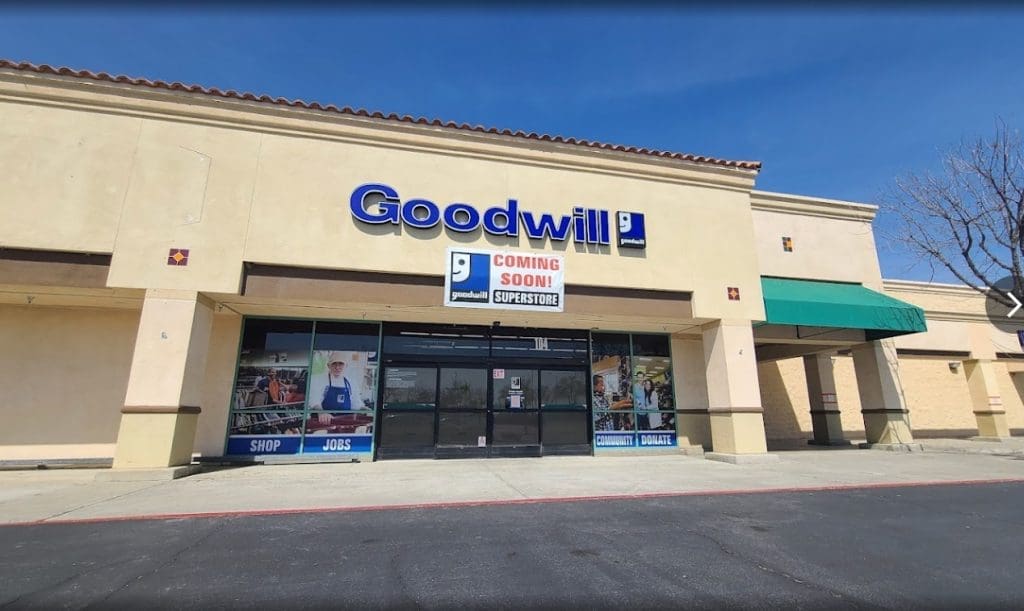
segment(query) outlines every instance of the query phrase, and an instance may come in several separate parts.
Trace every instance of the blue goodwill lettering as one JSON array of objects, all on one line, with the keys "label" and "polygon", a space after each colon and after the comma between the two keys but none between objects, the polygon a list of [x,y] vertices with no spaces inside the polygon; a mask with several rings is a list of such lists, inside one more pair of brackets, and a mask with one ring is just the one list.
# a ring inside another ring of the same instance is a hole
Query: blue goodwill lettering
[{"label": "blue goodwill lettering", "polygon": [[410,228],[427,229],[442,223],[449,230],[462,233],[472,232],[481,227],[488,234],[499,236],[518,237],[521,225],[528,239],[563,241],[570,239],[578,243],[609,245],[610,241],[609,211],[575,206],[571,215],[538,214],[520,209],[517,199],[508,199],[505,205],[488,208],[482,213],[469,203],[455,202],[443,208],[430,200],[419,198],[409,199],[403,202],[396,189],[386,184],[369,183],[357,187],[350,196],[350,212],[355,219],[368,224],[383,224],[404,225]]}]

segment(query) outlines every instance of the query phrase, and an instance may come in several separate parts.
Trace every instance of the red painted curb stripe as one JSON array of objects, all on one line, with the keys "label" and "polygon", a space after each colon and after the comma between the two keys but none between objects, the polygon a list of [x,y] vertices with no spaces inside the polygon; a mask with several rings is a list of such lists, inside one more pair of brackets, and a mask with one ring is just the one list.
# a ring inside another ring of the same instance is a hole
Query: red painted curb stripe
[{"label": "red painted curb stripe", "polygon": [[756,489],[708,490],[610,495],[530,498],[524,499],[462,501],[396,504],[281,509],[246,510],[138,515],[85,518],[58,518],[19,522],[1,523],[0,527],[58,524],[80,524],[114,522],[235,517],[248,517],[308,514],[452,508],[602,501],[631,500],[699,496],[717,496],[784,493],[844,491],[848,490],[908,488],[936,486],[957,486],[1014,483],[1024,483],[1024,478],[1004,478],[999,479],[874,483],[870,484],[844,484],[824,486],[766,488]]}]

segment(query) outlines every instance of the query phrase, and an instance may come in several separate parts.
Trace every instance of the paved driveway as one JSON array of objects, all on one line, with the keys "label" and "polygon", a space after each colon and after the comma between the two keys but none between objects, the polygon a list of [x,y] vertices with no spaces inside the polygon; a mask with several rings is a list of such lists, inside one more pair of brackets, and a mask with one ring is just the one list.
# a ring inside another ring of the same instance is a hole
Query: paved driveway
[{"label": "paved driveway", "polygon": [[918,608],[1024,607],[1022,576],[1024,483],[703,496],[255,516],[30,525],[0,527],[0,605],[4,608],[110,607],[121,608],[301,608],[331,606],[343,608],[649,608],[653,607]]}]

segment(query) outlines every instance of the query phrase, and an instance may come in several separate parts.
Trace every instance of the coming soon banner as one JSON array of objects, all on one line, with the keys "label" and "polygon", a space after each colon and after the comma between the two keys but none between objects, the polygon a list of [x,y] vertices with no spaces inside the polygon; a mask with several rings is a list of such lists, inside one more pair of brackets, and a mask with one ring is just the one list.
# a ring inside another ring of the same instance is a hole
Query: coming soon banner
[{"label": "coming soon banner", "polygon": [[480,250],[450,247],[447,252],[445,283],[445,306],[493,309],[505,309],[556,312],[562,312],[564,307],[564,259],[559,255]]}]

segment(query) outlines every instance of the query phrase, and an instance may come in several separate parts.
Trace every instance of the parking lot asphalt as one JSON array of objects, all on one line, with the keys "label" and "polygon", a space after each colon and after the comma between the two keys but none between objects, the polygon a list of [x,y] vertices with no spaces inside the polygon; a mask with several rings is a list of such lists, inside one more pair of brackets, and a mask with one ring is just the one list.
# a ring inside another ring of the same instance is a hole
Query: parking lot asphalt
[{"label": "parking lot asphalt", "polygon": [[625,608],[691,607],[696,608],[1021,608],[1024,483],[1004,483],[688,496],[426,508],[12,525],[0,529],[0,608],[250,608],[263,605],[278,608]]}]

